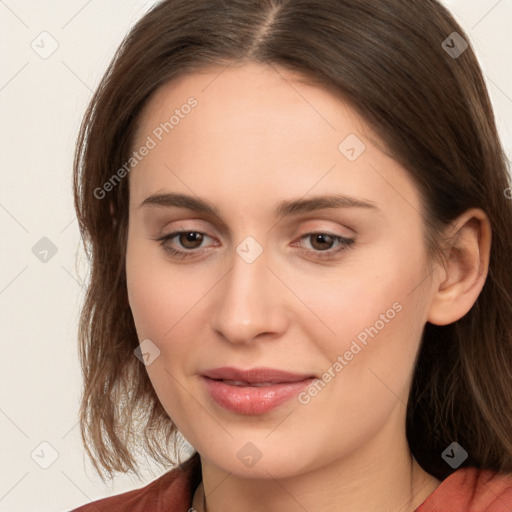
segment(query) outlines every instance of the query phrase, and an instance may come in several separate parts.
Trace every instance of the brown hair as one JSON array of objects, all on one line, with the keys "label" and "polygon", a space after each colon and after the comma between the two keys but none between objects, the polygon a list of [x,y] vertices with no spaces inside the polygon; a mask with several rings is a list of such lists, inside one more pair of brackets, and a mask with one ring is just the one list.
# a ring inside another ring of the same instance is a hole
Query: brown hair
[{"label": "brown hair", "polygon": [[485,82],[471,45],[459,56],[451,54],[441,44],[455,32],[469,42],[469,38],[446,9],[435,0],[164,0],[155,5],[135,26],[122,43],[92,99],[81,126],[74,162],[75,206],[86,252],[91,264],[90,279],[79,325],[79,347],[84,383],[80,413],[82,440],[97,471],[138,473],[135,452],[139,447],[164,466],[177,463],[168,451],[175,446],[177,430],[157,398],[145,368],[134,355],[138,340],[127,297],[125,259],[128,216],[128,179],[122,179],[102,201],[96,193],[129,158],[141,110],[158,87],[183,74],[209,67],[252,61],[279,65],[329,89],[353,106],[385,144],[387,152],[409,171],[422,196],[427,254],[442,260],[443,228],[470,207],[482,208],[489,217],[493,233],[489,272],[483,289],[471,310],[457,322],[444,326],[426,325],[415,368],[407,412],[407,437],[411,451],[424,470],[442,480],[454,471],[441,457],[443,450],[455,440],[470,454],[464,465],[512,472],[512,263],[512,206],[505,193],[511,183]]}]

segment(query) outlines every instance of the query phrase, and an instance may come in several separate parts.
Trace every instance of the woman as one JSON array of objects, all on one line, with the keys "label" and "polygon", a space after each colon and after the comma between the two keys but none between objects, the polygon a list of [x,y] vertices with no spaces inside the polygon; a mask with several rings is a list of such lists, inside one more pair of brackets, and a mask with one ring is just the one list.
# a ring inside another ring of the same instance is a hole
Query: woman
[{"label": "woman", "polygon": [[[75,510],[196,510],[444,511],[509,510],[512,505],[512,307],[511,296],[512,214],[507,166],[482,74],[465,32],[436,0],[163,0],[139,21],[124,41],[90,104],[80,133],[75,162],[75,201],[81,232],[91,258],[91,280],[81,318],[80,351],[85,383],[80,419],[85,446],[98,472],[137,471],[135,449],[143,448],[168,471],[146,487],[86,505]],[[178,432],[193,446],[195,454],[183,463],[177,451]]]}]

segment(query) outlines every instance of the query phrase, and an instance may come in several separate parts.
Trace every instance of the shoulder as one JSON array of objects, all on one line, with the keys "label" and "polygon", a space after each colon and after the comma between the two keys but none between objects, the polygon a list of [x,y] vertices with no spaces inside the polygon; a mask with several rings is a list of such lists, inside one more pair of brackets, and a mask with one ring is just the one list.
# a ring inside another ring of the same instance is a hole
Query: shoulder
[{"label": "shoulder", "polygon": [[175,512],[187,511],[191,505],[193,493],[201,477],[200,460],[197,451],[192,457],[177,467],[141,488],[91,502],[72,510],[71,512],[114,512],[118,511],[129,512],[143,512],[149,510],[153,512]]},{"label": "shoulder", "polygon": [[457,470],[440,483],[437,489],[420,505],[416,512],[458,512],[462,511],[481,512],[500,512],[512,510],[512,473],[507,473],[473,467],[465,467]]}]

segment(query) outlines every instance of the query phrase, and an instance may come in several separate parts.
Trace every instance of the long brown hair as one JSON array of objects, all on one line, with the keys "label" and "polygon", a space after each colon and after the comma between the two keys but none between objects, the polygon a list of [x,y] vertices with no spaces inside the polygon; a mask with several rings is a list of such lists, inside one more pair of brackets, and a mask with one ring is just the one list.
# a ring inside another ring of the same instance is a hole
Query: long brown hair
[{"label": "long brown hair", "polygon": [[483,209],[490,219],[493,235],[488,276],[483,289],[471,310],[457,322],[445,326],[425,325],[407,409],[407,437],[411,451],[424,470],[442,480],[454,471],[440,456],[444,449],[456,440],[470,455],[463,465],[512,472],[512,270],[512,206],[506,195],[511,183],[485,82],[471,45],[466,49],[461,41],[470,39],[452,16],[437,0],[164,0],[156,4],[131,30],[118,50],[89,105],[80,130],[74,162],[74,188],[75,206],[86,253],[91,262],[90,279],[79,325],[79,348],[84,384],[80,413],[82,437],[88,454],[99,474],[131,471],[138,474],[136,453],[139,448],[166,467],[177,462],[175,448],[177,429],[158,400],[144,367],[134,354],[138,341],[127,297],[125,259],[128,218],[128,178],[121,179],[108,193],[98,192],[129,159],[140,111],[161,85],[181,75],[208,67],[251,61],[272,64],[297,72],[349,102],[374,130],[389,153],[409,172],[422,196],[426,246],[430,256],[440,259],[443,244],[442,229],[471,206]]}]

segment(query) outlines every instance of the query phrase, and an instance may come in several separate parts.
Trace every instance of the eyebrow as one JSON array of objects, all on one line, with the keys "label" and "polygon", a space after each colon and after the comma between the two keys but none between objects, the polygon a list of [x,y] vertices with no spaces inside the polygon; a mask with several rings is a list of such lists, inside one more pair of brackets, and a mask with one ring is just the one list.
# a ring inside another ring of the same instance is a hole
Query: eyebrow
[{"label": "eyebrow", "polygon": [[[286,200],[279,203],[274,212],[275,217],[279,218],[311,212],[322,209],[347,208],[365,208],[380,213],[379,209],[375,203],[365,199],[342,195],[323,195],[305,199]],[[141,202],[138,208],[147,207],[156,207],[167,208],[176,207],[189,209],[198,212],[204,213],[221,219],[221,215],[218,209],[212,204],[202,199],[184,194],[178,193],[165,193],[163,194],[155,194],[148,197]]]}]

